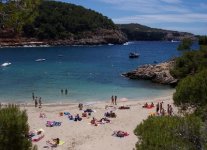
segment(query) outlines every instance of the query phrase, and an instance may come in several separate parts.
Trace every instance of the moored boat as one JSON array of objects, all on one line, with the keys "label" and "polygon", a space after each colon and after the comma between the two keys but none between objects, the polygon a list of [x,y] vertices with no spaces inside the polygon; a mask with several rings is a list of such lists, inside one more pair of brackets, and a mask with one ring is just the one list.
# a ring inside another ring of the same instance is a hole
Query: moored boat
[{"label": "moored boat", "polygon": [[129,57],[130,58],[138,58],[140,55],[138,53],[134,52],[130,52]]}]

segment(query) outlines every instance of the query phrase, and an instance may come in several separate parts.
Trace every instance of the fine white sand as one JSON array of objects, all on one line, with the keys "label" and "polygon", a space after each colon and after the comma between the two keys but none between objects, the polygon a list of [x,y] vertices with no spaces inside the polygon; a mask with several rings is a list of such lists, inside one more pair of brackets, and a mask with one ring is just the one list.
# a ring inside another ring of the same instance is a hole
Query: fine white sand
[{"label": "fine white sand", "polygon": [[[45,137],[38,142],[32,142],[37,145],[39,150],[49,149],[51,148],[43,148],[48,145],[46,145],[46,141],[52,138],[59,138],[66,143],[53,149],[62,150],[132,150],[135,146],[138,139],[133,132],[137,125],[139,124],[151,114],[155,112],[155,107],[152,109],[146,109],[141,107],[147,102],[150,104],[153,101],[156,106],[157,101],[158,103],[164,101],[164,105],[165,111],[167,108],[167,104],[173,104],[172,96],[166,96],[168,97],[156,98],[152,100],[144,101],[122,101],[118,100],[117,103],[119,104],[114,107],[125,106],[130,106],[130,110],[122,110],[116,109],[115,112],[118,116],[115,118],[110,118],[111,122],[103,125],[95,126],[91,125],[90,122],[93,116],[97,119],[101,119],[104,115],[105,112],[110,111],[105,109],[105,105],[112,105],[108,102],[97,103],[89,105],[84,105],[83,110],[89,108],[94,109],[96,112],[92,114],[90,118],[83,118],[83,120],[77,122],[69,120],[67,116],[59,116],[59,112],[69,112],[74,115],[79,114],[82,116],[83,111],[78,110],[78,104],[65,105],[57,106],[53,105],[49,106],[44,106],[40,109],[41,108],[29,107],[21,107],[21,109],[26,109],[28,114],[28,118],[30,130],[43,128],[45,131]],[[123,138],[119,138],[111,135],[116,130],[122,130],[128,132],[129,136]],[[57,127],[46,127],[46,121],[58,121],[62,122],[62,125]],[[39,118],[40,111],[46,114],[47,118]]]}]

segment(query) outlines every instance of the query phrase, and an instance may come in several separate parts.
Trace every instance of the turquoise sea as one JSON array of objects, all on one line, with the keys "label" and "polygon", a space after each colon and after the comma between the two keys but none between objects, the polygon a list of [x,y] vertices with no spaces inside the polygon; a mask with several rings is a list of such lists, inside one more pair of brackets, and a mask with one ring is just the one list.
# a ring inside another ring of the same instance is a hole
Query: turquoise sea
[{"label": "turquoise sea", "polygon": [[[5,102],[31,102],[32,98],[32,92],[34,92],[35,96],[41,96],[44,102],[55,102],[59,101],[63,102],[92,101],[96,101],[109,100],[112,95],[116,95],[120,98],[135,99],[149,99],[154,97],[167,95],[174,90],[170,87],[157,84],[146,81],[138,80],[134,81],[121,76],[121,73],[133,70],[139,66],[145,64],[153,63],[155,61],[162,62],[174,57],[178,56],[182,53],[176,50],[179,43],[165,42],[130,42],[124,45],[111,45],[89,46],[76,46],[58,47],[8,48],[0,48],[0,64],[7,62],[11,62],[11,65],[4,67],[0,66],[0,101]],[[128,53],[135,51],[140,54],[140,58],[136,59],[128,59]],[[68,95],[61,94],[61,89],[68,89]],[[35,61],[39,59],[45,59],[45,61]],[[194,48],[198,47],[198,45],[194,43]]]}]

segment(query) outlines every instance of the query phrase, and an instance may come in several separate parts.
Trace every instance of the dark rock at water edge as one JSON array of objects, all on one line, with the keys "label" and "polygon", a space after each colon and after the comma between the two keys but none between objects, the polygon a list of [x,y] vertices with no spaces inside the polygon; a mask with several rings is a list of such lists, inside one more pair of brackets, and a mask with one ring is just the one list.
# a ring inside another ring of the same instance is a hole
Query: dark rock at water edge
[{"label": "dark rock at water edge", "polygon": [[153,82],[167,85],[171,85],[173,86],[177,84],[178,80],[173,77],[170,73],[170,69],[174,66],[175,61],[173,60],[171,61],[170,61],[154,65],[149,65],[151,64],[144,65],[139,67],[135,70],[130,72],[124,73],[122,75],[128,78],[133,79],[138,79],[151,80]]}]

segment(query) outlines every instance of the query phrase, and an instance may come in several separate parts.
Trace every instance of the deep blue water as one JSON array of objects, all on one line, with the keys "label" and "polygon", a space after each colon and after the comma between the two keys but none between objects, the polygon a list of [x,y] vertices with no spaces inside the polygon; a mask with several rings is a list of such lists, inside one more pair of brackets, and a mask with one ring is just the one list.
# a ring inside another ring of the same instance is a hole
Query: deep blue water
[{"label": "deep blue water", "polygon": [[[31,101],[32,97],[32,92],[34,92],[36,96],[41,96],[44,102],[53,102],[59,100],[63,102],[78,101],[89,101],[106,100],[110,99],[111,95],[116,95],[120,98],[137,99],[154,97],[167,94],[173,90],[171,87],[152,83],[148,81],[135,80],[129,80],[121,76],[121,73],[133,70],[139,66],[145,64],[153,63],[155,61],[162,62],[181,54],[176,49],[179,43],[165,42],[133,42],[128,45],[83,46],[56,47],[28,48],[4,48],[0,49],[0,64],[8,61],[12,63],[10,66],[4,67],[0,67],[0,100],[5,102],[8,101]],[[133,51],[140,53],[140,58],[136,59],[129,59],[128,54]],[[68,88],[68,95],[62,95],[60,90]],[[45,58],[47,61],[36,62],[35,59]],[[195,49],[198,44],[194,44]]]}]

